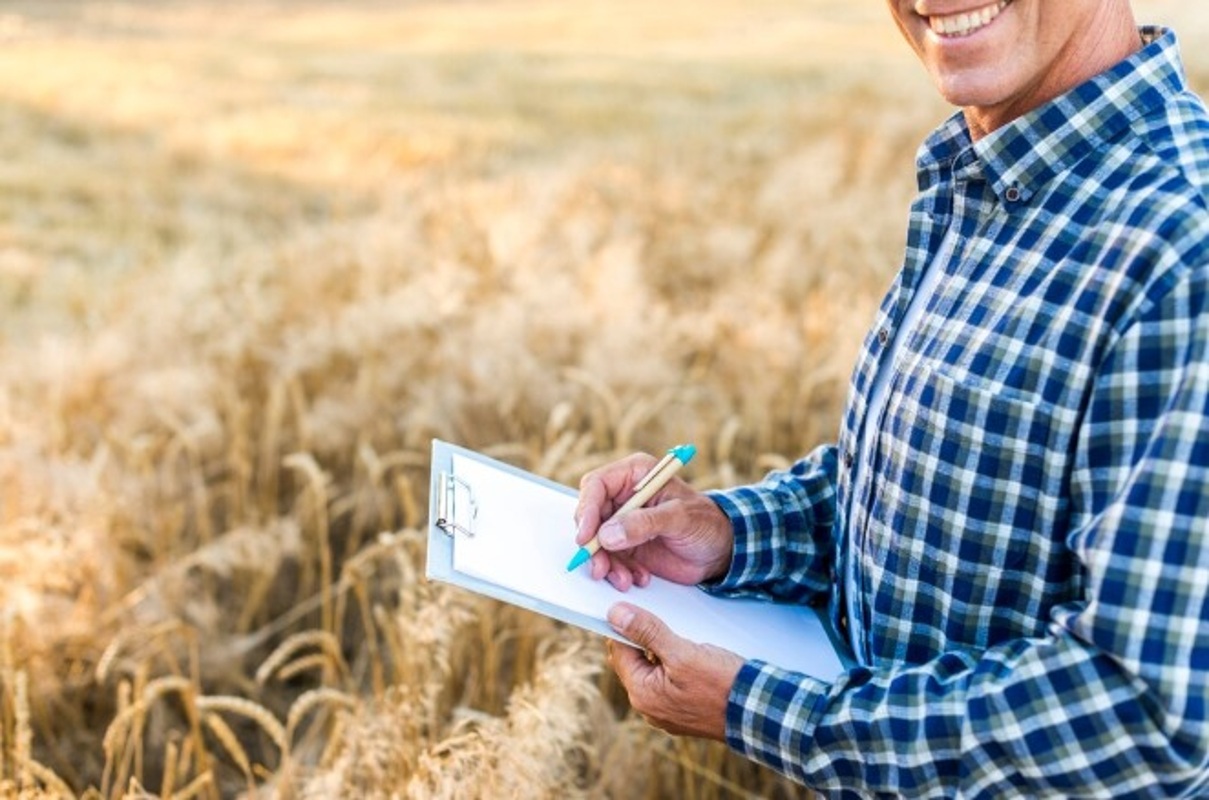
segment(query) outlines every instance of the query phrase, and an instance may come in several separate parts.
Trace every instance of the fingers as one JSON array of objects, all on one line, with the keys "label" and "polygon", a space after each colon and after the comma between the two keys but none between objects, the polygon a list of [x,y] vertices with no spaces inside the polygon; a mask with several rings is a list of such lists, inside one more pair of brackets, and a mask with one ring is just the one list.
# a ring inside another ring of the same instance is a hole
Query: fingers
[{"label": "fingers", "polygon": [[632,568],[632,572],[634,584],[640,588],[644,588],[649,585],[652,577],[649,569],[641,565],[635,564]]},{"label": "fingers", "polygon": [[592,557],[590,563],[590,575],[593,580],[600,580],[606,577],[610,571],[612,566],[612,558],[611,554],[603,550],[598,550]]},{"label": "fingers", "polygon": [[610,640],[607,644],[608,660],[626,691],[632,708],[652,726],[679,735],[690,735],[724,741],[726,736],[727,714],[731,690],[744,662],[742,657],[717,647],[695,644],[678,636],[656,616],[628,603],[617,603],[610,609],[608,617],[611,626],[633,643],[633,647]]},{"label": "fingers", "polygon": [[[683,510],[683,503],[677,499],[668,499],[655,505],[649,505],[609,519],[602,524],[597,533],[602,549],[610,551],[621,551],[633,549],[671,531],[683,530],[684,520],[677,517]],[[673,485],[678,479],[673,478],[672,492],[680,488]]]},{"label": "fingers", "polygon": [[590,575],[593,580],[607,579],[618,590],[624,592],[635,586],[642,588],[650,584],[652,574],[649,568],[620,554],[598,551],[590,562]]},{"label": "fingers", "polygon": [[646,473],[656,461],[652,455],[638,453],[588,473],[581,479],[578,503],[574,515],[577,525],[576,543],[583,545],[596,533],[602,521],[612,514],[632,492],[632,488]]},{"label": "fingers", "polygon": [[609,609],[608,620],[613,629],[643,649],[651,653],[660,661],[666,661],[667,657],[673,654],[683,641],[671,631],[663,621],[650,612],[628,603],[616,603]]}]

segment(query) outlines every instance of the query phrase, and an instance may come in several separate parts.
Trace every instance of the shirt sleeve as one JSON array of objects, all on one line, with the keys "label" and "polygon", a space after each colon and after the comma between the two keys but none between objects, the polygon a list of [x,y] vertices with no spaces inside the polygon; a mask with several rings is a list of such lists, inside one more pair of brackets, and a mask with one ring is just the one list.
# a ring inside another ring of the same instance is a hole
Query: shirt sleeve
[{"label": "shirt sleeve", "polygon": [[1122,334],[1101,366],[1080,433],[1081,460],[1072,477],[1072,502],[1084,506],[1087,520],[1066,539],[1086,578],[1081,598],[1051,610],[1047,636],[1011,641],[983,651],[947,652],[926,663],[855,669],[830,684],[755,661],[745,664],[729,694],[727,740],[735,750],[834,796],[1090,797],[1192,797],[1209,792],[1209,379],[1209,269],[1182,278]]},{"label": "shirt sleeve", "polygon": [[721,580],[701,587],[713,593],[730,596],[757,596],[784,602],[812,603],[828,595],[833,584],[835,499],[837,453],[834,444],[819,447],[787,469],[771,472],[758,484],[707,493],[731,520],[735,539],[731,569]]}]

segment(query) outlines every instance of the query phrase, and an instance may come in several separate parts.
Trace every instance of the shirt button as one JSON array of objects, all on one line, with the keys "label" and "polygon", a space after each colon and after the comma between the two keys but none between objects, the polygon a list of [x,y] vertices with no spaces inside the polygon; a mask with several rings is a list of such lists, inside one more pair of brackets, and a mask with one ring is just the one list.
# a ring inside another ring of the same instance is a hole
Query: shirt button
[{"label": "shirt button", "polygon": [[889,338],[889,332],[887,328],[882,328],[878,331],[877,338],[880,345],[885,346]]},{"label": "shirt button", "polygon": [[1022,193],[1019,187],[1015,186],[1009,186],[1005,192],[1005,199],[1009,202],[1013,203],[1017,202],[1021,199]]},{"label": "shirt button", "polygon": [[854,456],[851,450],[845,450],[843,457],[843,461],[846,468],[851,469],[854,463]]}]

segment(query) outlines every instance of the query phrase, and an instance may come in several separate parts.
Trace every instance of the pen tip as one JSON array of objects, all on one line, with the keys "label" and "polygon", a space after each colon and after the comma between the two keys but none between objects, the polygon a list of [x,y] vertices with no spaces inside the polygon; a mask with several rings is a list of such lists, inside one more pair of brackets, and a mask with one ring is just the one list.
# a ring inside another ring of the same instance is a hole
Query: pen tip
[{"label": "pen tip", "polygon": [[589,560],[591,553],[585,548],[581,547],[575,554],[569,563],[566,569],[569,572],[574,570],[585,562]]}]

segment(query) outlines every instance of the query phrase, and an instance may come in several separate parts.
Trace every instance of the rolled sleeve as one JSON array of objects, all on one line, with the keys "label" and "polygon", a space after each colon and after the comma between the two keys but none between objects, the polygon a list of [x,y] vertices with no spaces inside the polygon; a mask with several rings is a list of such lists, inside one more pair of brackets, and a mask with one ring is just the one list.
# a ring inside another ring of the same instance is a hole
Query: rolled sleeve
[{"label": "rolled sleeve", "polygon": [[721,580],[701,586],[712,593],[730,596],[756,596],[783,602],[812,603],[827,595],[831,589],[834,546],[836,451],[833,445],[818,448],[787,470],[773,471],[757,484],[707,493],[731,521],[735,542],[730,570]]}]

